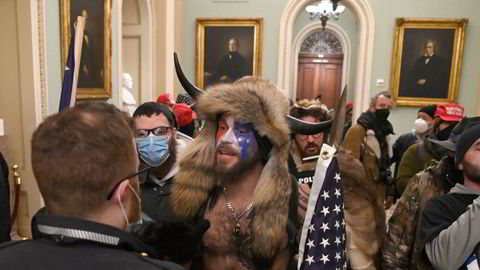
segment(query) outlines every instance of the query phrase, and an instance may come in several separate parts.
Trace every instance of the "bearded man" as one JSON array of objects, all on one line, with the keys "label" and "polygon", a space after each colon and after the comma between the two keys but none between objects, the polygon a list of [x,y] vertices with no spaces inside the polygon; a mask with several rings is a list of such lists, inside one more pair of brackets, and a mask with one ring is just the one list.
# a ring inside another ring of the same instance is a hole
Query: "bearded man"
[{"label": "bearded man", "polygon": [[[205,218],[210,221],[211,227],[204,235],[198,257],[193,263],[192,269],[286,269],[294,250],[293,243],[296,225],[296,210],[297,192],[296,181],[288,173],[289,130],[286,119],[288,108],[288,100],[273,84],[259,78],[247,77],[230,84],[219,84],[197,97],[197,112],[206,122],[206,127],[187,148],[180,158],[180,169],[176,176],[176,180],[172,190],[171,201],[172,212],[178,217],[189,220]],[[181,81],[185,88],[185,81]]]},{"label": "bearded man", "polygon": [[421,252],[423,258],[427,259],[435,269],[478,269],[479,265],[478,261],[480,236],[479,224],[480,220],[480,148],[480,125],[475,125],[466,128],[459,138],[455,146],[455,166],[463,172],[464,183],[455,185],[449,193],[431,200],[426,205],[422,216],[419,236],[424,240],[425,245]]},{"label": "bearded man", "polygon": [[[299,184],[307,184],[311,188],[312,185],[318,158],[322,145],[326,139],[325,132],[319,132],[321,133],[308,135],[299,133],[292,133],[293,142],[291,147],[289,159],[289,171],[296,177]],[[296,102],[289,112],[291,116],[304,121],[314,123],[323,122],[331,118],[328,115],[327,111],[318,100],[310,100],[304,99]]]}]

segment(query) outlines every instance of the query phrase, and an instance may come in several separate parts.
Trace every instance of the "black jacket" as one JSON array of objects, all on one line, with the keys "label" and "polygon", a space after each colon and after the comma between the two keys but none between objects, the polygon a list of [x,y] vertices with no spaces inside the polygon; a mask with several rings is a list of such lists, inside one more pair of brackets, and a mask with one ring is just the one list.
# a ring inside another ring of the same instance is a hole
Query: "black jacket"
[{"label": "black jacket", "polygon": [[150,249],[134,237],[124,231],[107,225],[80,219],[62,217],[45,214],[36,214],[32,221],[32,230],[33,240],[7,242],[0,246],[0,260],[2,269],[101,269],[184,269],[178,265],[168,262],[157,260]]}]

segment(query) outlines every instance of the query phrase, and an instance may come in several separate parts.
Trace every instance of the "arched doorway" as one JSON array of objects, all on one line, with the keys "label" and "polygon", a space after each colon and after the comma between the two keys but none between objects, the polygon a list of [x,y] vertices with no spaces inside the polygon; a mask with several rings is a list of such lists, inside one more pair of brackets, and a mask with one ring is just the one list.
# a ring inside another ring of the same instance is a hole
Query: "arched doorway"
[{"label": "arched doorway", "polygon": [[[354,120],[358,117],[362,111],[368,107],[371,75],[374,35],[375,25],[373,12],[367,0],[343,0],[342,3],[352,10],[357,19],[358,25],[358,33],[359,41],[357,53],[355,85],[348,88],[354,90],[354,110],[353,108]],[[292,70],[293,39],[293,25],[298,14],[303,11],[305,6],[316,1],[310,0],[290,0],[283,11],[280,23],[277,83],[281,89],[288,89],[292,78]]]},{"label": "arched doorway", "polygon": [[297,56],[297,70],[296,99],[303,98],[311,99],[318,98],[329,108],[334,108],[341,94],[343,66],[343,50],[342,45],[338,37],[334,34],[328,31],[323,31],[318,29],[304,38],[300,46],[300,50]]}]

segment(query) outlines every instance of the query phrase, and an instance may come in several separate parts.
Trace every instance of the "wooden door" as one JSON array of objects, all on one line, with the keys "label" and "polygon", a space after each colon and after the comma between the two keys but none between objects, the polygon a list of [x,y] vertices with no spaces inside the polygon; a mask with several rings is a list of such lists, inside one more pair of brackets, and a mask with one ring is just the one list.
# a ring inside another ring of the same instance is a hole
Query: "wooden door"
[{"label": "wooden door", "polygon": [[299,53],[297,87],[296,98],[302,98],[313,99],[322,94],[322,102],[329,108],[334,108],[340,96],[341,88],[342,69],[343,61],[343,54],[333,54],[329,55],[325,54],[303,53]]}]

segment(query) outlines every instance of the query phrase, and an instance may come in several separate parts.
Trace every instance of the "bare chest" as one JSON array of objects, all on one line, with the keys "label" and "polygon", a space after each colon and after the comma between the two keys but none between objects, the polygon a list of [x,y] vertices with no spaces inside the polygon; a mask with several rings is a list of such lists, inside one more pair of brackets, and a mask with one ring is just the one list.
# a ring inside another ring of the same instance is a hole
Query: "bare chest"
[{"label": "bare chest", "polygon": [[203,238],[204,254],[204,267],[207,269],[219,269],[220,266],[223,269],[253,269],[250,250],[251,244],[251,220],[246,213],[243,217],[235,219],[231,211],[223,198],[219,198],[214,207],[206,211],[204,218],[208,219],[211,225],[209,230],[205,234]]}]

